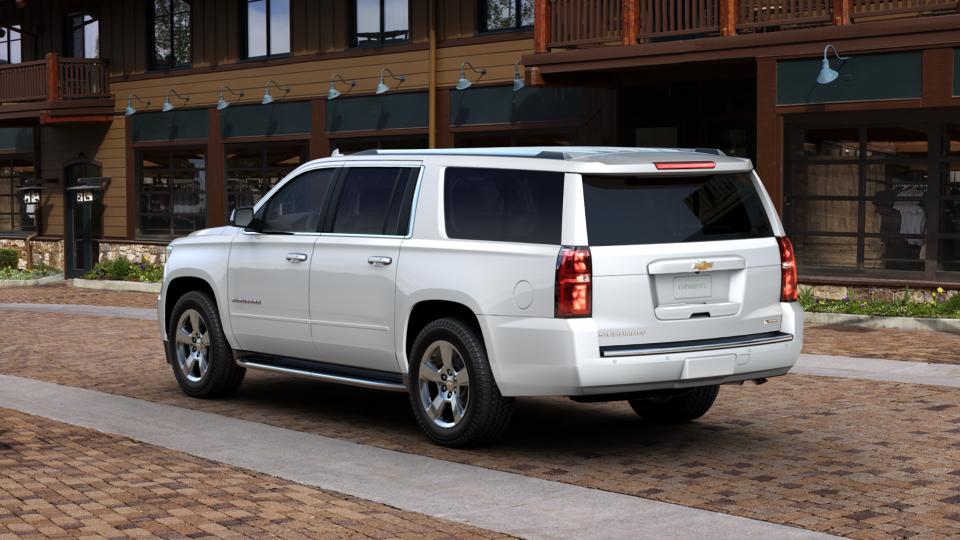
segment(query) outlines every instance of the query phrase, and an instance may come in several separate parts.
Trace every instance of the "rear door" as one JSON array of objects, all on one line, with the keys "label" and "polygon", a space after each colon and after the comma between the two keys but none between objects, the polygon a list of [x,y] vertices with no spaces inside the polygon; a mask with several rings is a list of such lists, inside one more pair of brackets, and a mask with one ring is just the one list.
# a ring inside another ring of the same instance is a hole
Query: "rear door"
[{"label": "rear door", "polygon": [[421,169],[418,164],[372,163],[368,165],[352,164],[344,167],[324,230],[316,245],[310,269],[310,289],[309,296],[312,334],[317,356],[323,361],[367,369],[396,373],[400,370],[395,350],[395,316],[396,279],[401,243],[408,234],[415,190]]},{"label": "rear door", "polygon": [[600,346],[664,343],[731,337],[778,331],[781,323],[780,292],[781,271],[779,250],[774,231],[780,229],[769,215],[769,202],[752,172],[680,176],[625,176],[583,175],[583,185],[586,223],[593,264],[594,318],[600,330]]}]

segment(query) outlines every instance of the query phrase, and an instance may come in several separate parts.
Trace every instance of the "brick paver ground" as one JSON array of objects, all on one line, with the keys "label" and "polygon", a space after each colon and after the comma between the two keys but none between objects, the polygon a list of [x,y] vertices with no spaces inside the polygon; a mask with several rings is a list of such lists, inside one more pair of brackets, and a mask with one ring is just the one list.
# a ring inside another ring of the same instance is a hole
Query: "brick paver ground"
[{"label": "brick paver ground", "polygon": [[0,538],[47,537],[189,537],[374,538],[493,538],[501,535],[306,486],[114,436],[0,408]]},{"label": "brick paver ground", "polygon": [[97,305],[156,309],[157,295],[146,293],[107,291],[75,288],[64,284],[55,284],[46,286],[30,287],[0,288],[0,303],[74,304]]},{"label": "brick paver ground", "polygon": [[960,536],[960,393],[952,388],[790,375],[761,386],[725,386],[714,409],[699,422],[666,428],[642,422],[624,403],[578,404],[560,398],[519,400],[514,424],[500,445],[467,451],[443,449],[427,442],[417,428],[404,395],[331,385],[251,372],[235,398],[217,401],[192,400],[181,394],[163,358],[154,323],[74,315],[0,312],[0,372],[83,387],[429,456],[859,538],[940,538]]},{"label": "brick paver ground", "polygon": [[[937,332],[917,332],[867,329],[836,326],[807,326],[804,353],[819,354],[960,364],[960,334]],[[0,303],[85,304],[155,309],[157,295],[141,293],[102,291],[75,288],[65,285],[50,285],[52,286],[0,289]]]}]

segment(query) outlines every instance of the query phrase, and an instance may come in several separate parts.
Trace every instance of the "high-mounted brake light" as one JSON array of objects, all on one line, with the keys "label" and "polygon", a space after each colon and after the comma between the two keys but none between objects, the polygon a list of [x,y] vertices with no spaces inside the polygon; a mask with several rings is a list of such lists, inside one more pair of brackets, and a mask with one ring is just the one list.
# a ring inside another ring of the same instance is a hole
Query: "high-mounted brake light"
[{"label": "high-mounted brake light", "polygon": [[792,243],[788,237],[777,237],[780,254],[781,264],[781,302],[796,302],[798,299],[798,280],[796,262],[794,249]]},{"label": "high-mounted brake light", "polygon": [[713,169],[716,167],[716,163],[711,161],[699,161],[695,162],[653,162],[657,170],[678,170],[701,169]]},{"label": "high-mounted brake light", "polygon": [[558,256],[556,276],[556,290],[555,315],[559,318],[588,317],[592,316],[592,269],[591,254],[588,247],[577,247],[563,246]]}]

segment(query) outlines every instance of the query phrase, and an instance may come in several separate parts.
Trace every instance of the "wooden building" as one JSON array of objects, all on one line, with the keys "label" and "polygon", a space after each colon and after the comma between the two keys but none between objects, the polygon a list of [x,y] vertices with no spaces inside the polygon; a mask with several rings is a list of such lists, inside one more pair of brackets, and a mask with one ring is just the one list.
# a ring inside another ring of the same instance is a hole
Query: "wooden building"
[{"label": "wooden building", "polygon": [[[306,159],[373,148],[570,144],[713,147],[754,160],[797,246],[803,281],[926,286],[960,282],[960,17],[956,0],[367,0],[0,0],[0,245],[22,245],[28,235],[37,251],[75,276],[99,258],[120,255],[160,257],[168,240],[200,228],[224,224],[232,207],[254,203],[284,174]],[[18,190],[25,183],[43,186],[38,222],[28,213]],[[93,210],[75,198],[85,181],[99,184]],[[828,44],[827,66],[838,74],[832,83],[817,83]],[[457,91],[461,75],[473,84]]]}]

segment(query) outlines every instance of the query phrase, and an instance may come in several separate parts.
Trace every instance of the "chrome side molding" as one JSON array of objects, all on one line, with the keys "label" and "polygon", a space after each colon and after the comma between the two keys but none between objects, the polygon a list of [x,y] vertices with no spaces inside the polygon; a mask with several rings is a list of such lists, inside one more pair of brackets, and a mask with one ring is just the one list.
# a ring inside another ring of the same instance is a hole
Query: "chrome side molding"
[{"label": "chrome side molding", "polygon": [[792,334],[777,332],[765,333],[709,340],[701,340],[653,344],[600,347],[601,357],[614,357],[671,354],[726,349],[731,348],[766,345],[790,342],[795,338]]}]

